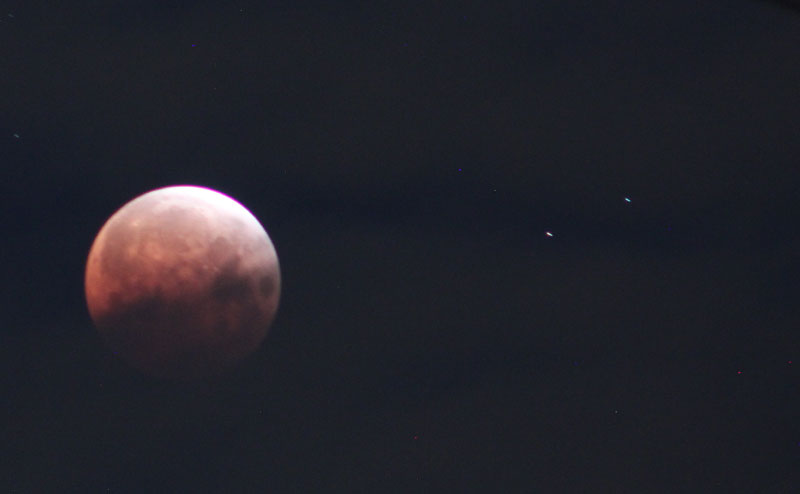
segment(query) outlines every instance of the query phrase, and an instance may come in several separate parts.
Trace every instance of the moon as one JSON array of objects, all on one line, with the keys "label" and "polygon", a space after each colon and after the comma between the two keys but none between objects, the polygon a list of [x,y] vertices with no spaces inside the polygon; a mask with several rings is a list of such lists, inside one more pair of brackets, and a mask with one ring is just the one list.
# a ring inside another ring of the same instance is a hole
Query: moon
[{"label": "moon", "polygon": [[233,367],[261,345],[275,316],[280,298],[281,280],[278,258],[270,237],[256,218],[241,204],[220,192],[197,186],[171,186],[148,192],[130,201],[110,217],[98,233],[89,252],[85,275],[85,293],[90,316],[108,347],[130,365],[149,375],[170,379],[194,379],[222,373]]}]

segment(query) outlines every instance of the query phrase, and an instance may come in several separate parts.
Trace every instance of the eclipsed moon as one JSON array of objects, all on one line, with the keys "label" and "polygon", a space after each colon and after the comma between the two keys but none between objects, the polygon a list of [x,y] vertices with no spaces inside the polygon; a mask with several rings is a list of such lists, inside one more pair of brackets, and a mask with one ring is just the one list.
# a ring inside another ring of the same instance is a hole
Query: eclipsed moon
[{"label": "eclipsed moon", "polygon": [[181,379],[201,377],[223,372],[257,349],[264,339],[278,307],[281,283],[278,259],[270,238],[257,219],[244,207],[230,197],[207,188],[192,186],[173,186],[148,192],[127,203],[107,220],[95,239],[88,257],[85,278],[85,292],[90,315],[107,345],[132,366],[150,375]]}]

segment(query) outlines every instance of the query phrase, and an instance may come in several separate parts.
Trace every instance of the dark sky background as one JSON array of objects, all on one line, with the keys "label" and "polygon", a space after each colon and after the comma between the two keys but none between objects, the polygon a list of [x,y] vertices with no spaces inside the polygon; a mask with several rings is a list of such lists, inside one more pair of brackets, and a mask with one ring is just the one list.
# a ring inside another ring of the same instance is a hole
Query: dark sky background
[{"label": "dark sky background", "polygon": [[[1,491],[21,492],[795,492],[800,482],[800,206],[800,17],[792,2],[600,1],[439,2],[183,1],[84,0],[80,2],[11,2],[0,6],[0,153],[2,368]],[[150,379],[130,369],[105,350],[84,307],[83,276],[88,249],[104,221],[127,201],[148,190],[174,184],[200,184],[223,192],[245,204],[269,232],[280,258],[283,280],[281,307],[266,341],[253,357],[217,381],[190,386]]]}]

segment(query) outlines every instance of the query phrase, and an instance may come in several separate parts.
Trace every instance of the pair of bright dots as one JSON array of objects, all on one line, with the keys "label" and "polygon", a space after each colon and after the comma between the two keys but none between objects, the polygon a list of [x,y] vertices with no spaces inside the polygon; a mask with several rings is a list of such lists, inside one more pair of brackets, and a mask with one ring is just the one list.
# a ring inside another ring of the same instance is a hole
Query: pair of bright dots
[{"label": "pair of bright dots", "polygon": [[[545,234],[548,237],[552,237],[554,236],[552,232],[548,231],[546,231]],[[630,203],[631,201],[631,199],[627,197],[624,198],[625,202]]]}]

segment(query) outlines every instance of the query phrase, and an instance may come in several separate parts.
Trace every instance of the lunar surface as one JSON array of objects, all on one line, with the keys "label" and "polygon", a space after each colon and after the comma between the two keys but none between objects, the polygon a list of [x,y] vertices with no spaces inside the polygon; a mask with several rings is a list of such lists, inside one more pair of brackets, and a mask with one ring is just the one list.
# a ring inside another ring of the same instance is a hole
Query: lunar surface
[{"label": "lunar surface", "polygon": [[98,234],[89,253],[85,277],[85,292],[90,315],[109,348],[134,367],[150,375],[167,378],[190,379],[224,372],[258,348],[264,339],[278,307],[281,281],[277,256],[269,236],[255,217],[238,202],[216,191],[196,186],[176,186],[154,190],[132,200],[110,217]]}]

